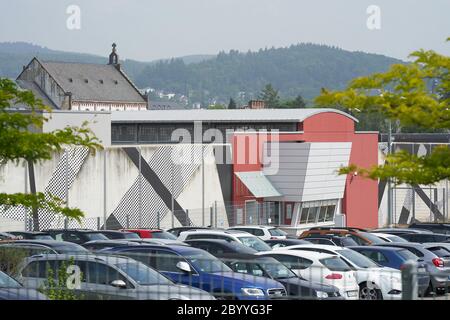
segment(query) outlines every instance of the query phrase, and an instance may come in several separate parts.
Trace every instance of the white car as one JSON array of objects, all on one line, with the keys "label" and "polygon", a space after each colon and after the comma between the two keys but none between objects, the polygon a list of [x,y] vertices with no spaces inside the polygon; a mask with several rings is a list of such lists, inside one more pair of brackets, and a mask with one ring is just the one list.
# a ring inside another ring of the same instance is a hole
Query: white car
[{"label": "white car", "polygon": [[355,251],[348,248],[329,245],[313,245],[306,244],[284,247],[285,250],[306,251],[311,251],[338,255],[350,266],[355,270],[355,276],[360,289],[360,298],[367,300],[396,300],[401,299],[402,283],[400,270],[380,266],[365,256]]},{"label": "white car", "polygon": [[267,252],[258,252],[257,255],[269,256],[278,260],[289,268],[300,277],[312,282],[319,282],[323,284],[331,285],[337,287],[342,297],[349,300],[355,300],[359,299],[359,287],[354,272],[338,255],[311,251],[295,250],[287,250],[284,248]]},{"label": "white car", "polygon": [[234,241],[242,244],[258,251],[269,251],[273,249],[267,244],[259,238],[249,233],[241,231],[235,230],[206,230],[200,229],[193,231],[187,231],[181,232],[177,240],[182,241],[188,240],[207,239],[216,239],[225,240],[230,242]]},{"label": "white car", "polygon": [[287,237],[287,233],[273,226],[238,226],[234,227],[228,228],[228,230],[237,230],[247,232],[256,236],[263,240],[279,240],[286,239]]},{"label": "white car", "polygon": [[380,233],[376,232],[378,233],[370,233],[373,235],[378,237],[386,242],[390,242],[390,243],[394,242],[398,243],[399,242],[408,242],[407,240],[400,237],[396,235],[385,233]]}]

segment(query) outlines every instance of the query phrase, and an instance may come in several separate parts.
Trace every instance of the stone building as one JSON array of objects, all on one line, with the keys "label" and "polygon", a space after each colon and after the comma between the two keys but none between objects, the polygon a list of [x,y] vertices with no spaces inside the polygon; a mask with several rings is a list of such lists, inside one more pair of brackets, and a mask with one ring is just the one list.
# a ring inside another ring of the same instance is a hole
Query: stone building
[{"label": "stone building", "polygon": [[147,99],[127,76],[121,67],[114,43],[108,64],[97,64],[42,61],[35,56],[23,70],[17,78],[17,83],[24,89],[30,90],[47,105],[55,109],[81,111],[133,111],[147,110]]}]

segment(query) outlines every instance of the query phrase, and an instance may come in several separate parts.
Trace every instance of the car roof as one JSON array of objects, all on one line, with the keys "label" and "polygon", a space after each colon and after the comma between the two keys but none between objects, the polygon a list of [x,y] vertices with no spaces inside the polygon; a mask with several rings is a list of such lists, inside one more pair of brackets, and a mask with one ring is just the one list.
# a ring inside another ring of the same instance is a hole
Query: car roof
[{"label": "car roof", "polygon": [[204,250],[197,248],[189,246],[184,245],[172,244],[142,244],[138,246],[127,246],[127,245],[119,247],[114,248],[114,250],[119,250],[128,247],[135,249],[135,248],[144,249],[166,249],[182,254],[192,252],[194,251],[197,252],[199,251],[204,252]]},{"label": "car roof", "polygon": [[[344,247],[331,245],[313,244],[298,244],[300,245],[295,245],[284,247],[281,248],[284,249],[289,249],[304,248],[308,247],[309,248],[315,248],[320,249],[333,251],[340,250],[349,250],[348,248]],[[278,248],[274,250],[280,250],[282,249]]]},{"label": "car roof", "polygon": [[49,247],[56,246],[68,245],[69,246],[80,246],[76,244],[75,243],[63,241],[53,240],[42,240],[28,239],[24,239],[22,240],[17,240],[9,242],[11,244],[17,243],[22,244],[31,244],[44,245]]},{"label": "car roof", "polygon": [[110,233],[121,234],[126,233],[124,234],[129,233],[129,234],[133,233],[125,230],[98,230],[99,233]]},{"label": "car roof", "polygon": [[73,232],[90,233],[99,233],[102,231],[99,231],[91,229],[48,229],[42,231],[47,233],[58,232]]},{"label": "car roof", "polygon": [[403,249],[404,248],[398,247],[385,246],[381,246],[377,245],[377,246],[372,245],[370,246],[351,246],[347,248],[352,249],[353,249],[378,250],[384,250],[399,251]]},{"label": "car roof", "polygon": [[375,232],[369,232],[372,234],[376,236],[386,237],[390,237],[395,236],[393,237],[398,237],[398,235],[391,234],[387,233]]},{"label": "car roof", "polygon": [[24,234],[37,235],[46,235],[50,234],[48,232],[38,231],[9,231],[7,232],[11,234],[16,233]]},{"label": "car roof", "polygon": [[278,227],[274,226],[256,225],[247,225],[243,226],[237,226],[228,228],[227,230],[242,229],[253,229],[257,228],[264,229],[275,229]]},{"label": "car roof", "polygon": [[190,234],[208,234],[235,235],[235,236],[239,235],[252,236],[254,237],[255,236],[249,233],[237,230],[209,230],[199,229],[201,230],[193,231],[186,231],[182,233],[187,235]]},{"label": "car roof", "polygon": [[319,252],[311,251],[291,250],[287,250],[285,248],[277,250],[256,253],[256,255],[277,254],[284,254],[313,259],[318,259],[335,257],[338,255],[334,254],[331,254]]},{"label": "car roof", "polygon": [[115,262],[126,262],[128,263],[135,260],[125,256],[116,255],[100,254],[88,254],[82,253],[78,254],[74,254],[44,254],[46,255],[40,254],[34,255],[25,259],[26,261],[47,260],[67,260],[73,258],[77,260],[94,261],[100,261],[107,262],[112,260],[113,258]]},{"label": "car roof", "polygon": [[92,240],[84,243],[83,245],[96,244],[106,244],[110,243],[110,244],[114,243],[125,244],[133,243],[137,243],[139,242],[129,241],[125,239],[111,239],[109,240]]}]

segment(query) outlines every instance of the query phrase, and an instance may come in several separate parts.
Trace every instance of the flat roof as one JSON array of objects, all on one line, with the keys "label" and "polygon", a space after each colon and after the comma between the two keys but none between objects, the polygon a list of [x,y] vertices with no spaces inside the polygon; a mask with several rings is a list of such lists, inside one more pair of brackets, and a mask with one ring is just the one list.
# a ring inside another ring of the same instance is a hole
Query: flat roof
[{"label": "flat roof", "polygon": [[134,122],[138,123],[153,122],[192,122],[196,121],[211,122],[302,122],[309,117],[323,113],[337,113],[345,116],[358,123],[358,120],[351,115],[337,109],[325,108],[305,108],[301,109],[235,109],[231,110],[225,109],[214,110],[204,109],[176,110],[156,110],[134,111],[111,111],[111,119],[113,123],[127,123]]}]

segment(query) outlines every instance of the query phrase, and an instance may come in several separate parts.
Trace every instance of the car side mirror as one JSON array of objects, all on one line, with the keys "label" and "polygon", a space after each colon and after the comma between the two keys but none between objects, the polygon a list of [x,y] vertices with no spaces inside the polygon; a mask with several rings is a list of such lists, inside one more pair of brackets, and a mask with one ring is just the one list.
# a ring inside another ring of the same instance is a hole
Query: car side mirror
[{"label": "car side mirror", "polygon": [[127,288],[127,284],[122,280],[114,280],[109,284],[114,287],[123,289]]},{"label": "car side mirror", "polygon": [[182,271],[187,273],[191,273],[192,271],[191,267],[190,266],[187,262],[183,261],[179,261],[176,265],[177,268]]}]

